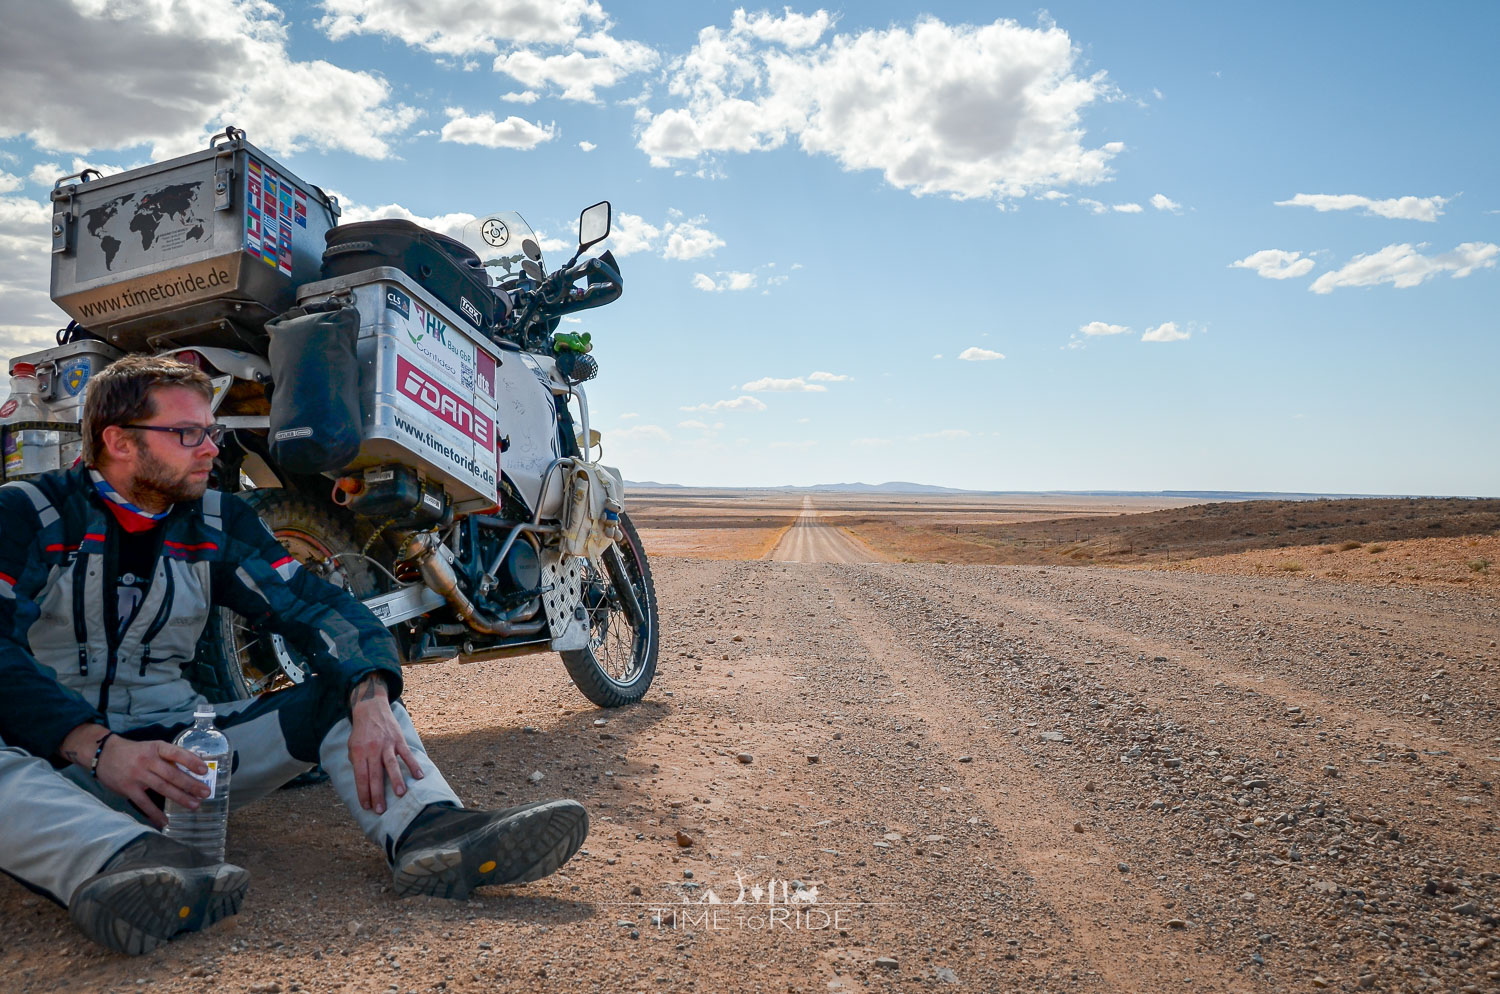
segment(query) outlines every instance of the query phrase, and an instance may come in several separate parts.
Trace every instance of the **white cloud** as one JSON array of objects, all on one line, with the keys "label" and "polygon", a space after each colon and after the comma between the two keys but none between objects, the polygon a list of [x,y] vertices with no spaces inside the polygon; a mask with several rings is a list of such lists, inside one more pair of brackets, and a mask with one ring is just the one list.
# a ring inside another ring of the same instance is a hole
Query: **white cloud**
[{"label": "white cloud", "polygon": [[1467,277],[1476,269],[1494,267],[1500,254],[1500,247],[1492,243],[1470,242],[1459,245],[1453,251],[1426,257],[1419,252],[1426,245],[1395,244],[1389,245],[1374,253],[1357,256],[1339,270],[1322,274],[1309,288],[1313,293],[1326,294],[1339,287],[1364,286],[1391,283],[1397,288],[1412,288],[1440,273],[1451,271],[1453,278]]},{"label": "white cloud", "polygon": [[516,116],[507,117],[504,121],[498,121],[489,113],[470,116],[461,108],[445,108],[449,120],[441,130],[441,141],[495,148],[529,149],[554,138],[557,132],[556,124],[544,126],[539,122],[530,122]]},{"label": "white cloud", "polygon": [[[650,223],[638,215],[620,212],[614,215],[609,243],[612,251],[619,257],[642,251],[656,251],[659,247],[663,259],[688,260],[710,255],[726,244],[724,240],[705,226],[706,218],[702,216],[680,220],[680,212],[668,212],[671,219],[659,226]],[[713,290],[714,286],[702,286],[696,278],[693,285],[706,290]]]},{"label": "white cloud", "polygon": [[890,184],[914,193],[1004,199],[1069,184],[1098,182],[1108,176],[1110,160],[1124,148],[1119,141],[1085,149],[1080,114],[1085,106],[1114,92],[1103,72],[1080,76],[1076,63],[1079,55],[1066,31],[1049,24],[1030,29],[1005,19],[986,26],[951,25],[926,17],[911,27],[834,35],[817,47],[805,47],[826,28],[789,12],[785,17],[736,15],[730,28],[704,27],[691,51],[668,66],[668,91],[678,104],[650,116],[637,141],[657,167],[715,152],[771,150],[794,138],[807,153],[831,155],[847,169],[880,169]]},{"label": "white cloud", "polygon": [[1355,195],[1297,194],[1292,199],[1275,202],[1277,206],[1309,206],[1320,212],[1351,210],[1362,210],[1366,215],[1397,219],[1415,220],[1433,222],[1443,213],[1442,208],[1452,199],[1437,196],[1425,197],[1410,196],[1381,200]]},{"label": "white cloud", "polygon": [[1240,268],[1254,270],[1258,276],[1269,279],[1285,279],[1303,276],[1312,270],[1315,264],[1311,257],[1303,257],[1301,252],[1275,249],[1267,249],[1253,253],[1242,259],[1231,263],[1229,268]]},{"label": "white cloud", "polygon": [[1104,214],[1110,209],[1100,201],[1090,198],[1079,197],[1076,201],[1078,205],[1085,207],[1095,214]]},{"label": "white cloud", "polygon": [[826,392],[828,388],[818,383],[810,383],[800,377],[790,378],[779,378],[766,377],[743,384],[739,389],[746,392]]},{"label": "white cloud", "polygon": [[808,380],[814,382],[842,382],[849,381],[852,377],[842,374],[836,374],[824,371],[815,371],[808,376]]},{"label": "white cloud", "polygon": [[944,358],[942,353],[934,354],[932,357],[933,360],[940,360]]},{"label": "white cloud", "polygon": [[1141,341],[1146,342],[1172,342],[1190,339],[1190,331],[1180,329],[1175,322],[1166,322],[1156,327],[1150,328],[1143,334]]},{"label": "white cloud", "polygon": [[500,99],[507,102],[526,104],[531,104],[540,99],[540,95],[532,90],[527,90],[523,91],[512,91],[501,95]]},{"label": "white cloud", "polygon": [[919,434],[915,436],[918,439],[949,439],[971,437],[971,432],[964,429],[952,429],[950,428],[928,433]]},{"label": "white cloud", "polygon": [[804,48],[816,42],[832,25],[833,18],[827,11],[819,10],[811,15],[796,14],[788,7],[781,18],[764,11],[747,16],[742,8],[734,11],[731,32],[752,36],[763,41],[774,42],[793,49]]},{"label": "white cloud", "polygon": [[621,420],[626,420],[640,418],[639,414],[635,412],[631,412],[627,413],[622,413],[617,417]]},{"label": "white cloud", "polygon": [[702,273],[695,273],[691,284],[697,289],[709,292],[741,291],[753,288],[757,285],[757,276],[754,272],[720,271],[716,275],[720,278],[716,280]]},{"label": "white cloud", "polygon": [[995,351],[974,347],[969,347],[958,354],[958,359],[966,361],[988,361],[1005,359],[1004,355]]},{"label": "white cloud", "polygon": [[678,423],[678,428],[706,431],[712,430],[708,424],[696,419],[690,419]]},{"label": "white cloud", "polygon": [[363,206],[340,197],[342,212],[341,223],[345,224],[378,219],[402,219],[411,221],[421,226],[455,238],[460,236],[465,225],[476,220],[476,215],[460,212],[434,216],[424,216],[416,214],[399,204],[394,203],[373,207]]},{"label": "white cloud", "polygon": [[[379,160],[391,154],[390,140],[408,130],[420,112],[392,100],[390,85],[377,74],[348,70],[326,61],[294,61],[287,53],[287,24],[281,12],[266,0],[134,0],[128,6],[89,0],[37,3],[11,1],[6,4],[0,40],[0,135],[24,135],[40,147],[70,152],[151,144],[154,161],[206,146],[210,131],[232,120],[259,146],[278,154],[292,154],[308,148],[336,149]],[[67,85],[58,85],[58,53],[66,53]]]},{"label": "white cloud", "polygon": [[580,141],[577,146],[586,153],[591,152],[598,147],[595,143],[587,141]]},{"label": "white cloud", "polygon": [[54,332],[68,320],[50,300],[50,226],[52,211],[50,203],[14,196],[0,196],[0,254],[7,262],[0,270],[0,356],[11,357],[55,344]]},{"label": "white cloud", "polygon": [[493,70],[510,76],[529,88],[541,88],[550,85],[560,88],[563,99],[595,103],[597,89],[612,87],[628,76],[654,67],[659,61],[656,51],[646,45],[635,41],[616,39],[605,31],[577,38],[560,54],[543,55],[529,49],[521,49],[499,56],[494,60]]},{"label": "white cloud", "polygon": [[573,42],[585,31],[585,23],[596,24],[606,20],[598,0],[551,0],[547,3],[461,0],[321,0],[325,15],[317,24],[335,42],[355,34],[373,34],[396,38],[408,45],[441,55],[494,54],[501,42],[560,45]]},{"label": "white cloud", "polygon": [[685,406],[679,409],[689,412],[725,410],[758,412],[766,410],[766,404],[754,397],[745,395],[731,400],[722,400],[709,404],[703,404],[692,406]]},{"label": "white cloud", "polygon": [[689,222],[666,225],[665,229],[667,236],[663,257],[668,259],[689,260],[712,254],[717,249],[723,247],[726,243],[712,231]]},{"label": "white cloud", "polygon": [[1149,201],[1152,207],[1158,210],[1177,212],[1181,210],[1181,205],[1162,194],[1158,193],[1152,196]]},{"label": "white cloud", "polygon": [[794,449],[805,450],[814,447],[818,444],[816,440],[802,440],[798,441],[777,441],[769,443],[769,448],[778,449]]},{"label": "white cloud", "polygon": [[8,173],[0,171],[0,194],[13,192],[22,188],[24,182],[21,177]]},{"label": "white cloud", "polygon": [[1112,209],[1117,212],[1134,214],[1143,212],[1144,209],[1139,203],[1126,203],[1113,205]]},{"label": "white cloud", "polygon": [[1088,336],[1105,336],[1129,333],[1131,329],[1126,326],[1117,325],[1099,321],[1094,321],[1079,327],[1079,332]]}]

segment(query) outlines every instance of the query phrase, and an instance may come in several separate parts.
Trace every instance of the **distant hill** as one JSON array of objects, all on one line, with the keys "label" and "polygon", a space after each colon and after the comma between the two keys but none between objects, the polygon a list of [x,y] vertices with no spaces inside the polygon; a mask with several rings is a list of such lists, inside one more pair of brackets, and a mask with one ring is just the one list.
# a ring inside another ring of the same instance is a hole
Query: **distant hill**
[{"label": "distant hill", "polygon": [[977,491],[898,481],[875,484],[859,482],[793,486],[729,488],[717,487],[690,487],[679,484],[626,480],[627,488],[644,489],[752,490],[762,491],[891,494],[920,494],[1006,496],[1031,495],[1058,496],[1181,498],[1206,501],[1283,500],[1314,500],[1318,499],[1435,496],[1446,495],[1397,495],[1238,491],[1192,491],[1172,490],[1150,491],[1102,490]]}]

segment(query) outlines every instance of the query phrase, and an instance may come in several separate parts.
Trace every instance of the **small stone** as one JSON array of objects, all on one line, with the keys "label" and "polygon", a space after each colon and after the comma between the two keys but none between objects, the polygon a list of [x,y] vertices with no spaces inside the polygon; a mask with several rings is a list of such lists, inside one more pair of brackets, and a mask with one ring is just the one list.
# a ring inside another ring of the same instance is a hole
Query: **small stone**
[{"label": "small stone", "polygon": [[808,754],[806,758],[809,764],[817,764],[821,761],[819,755],[815,754]]},{"label": "small stone", "polygon": [[1069,740],[1063,732],[1054,730],[1038,733],[1037,738],[1039,741],[1050,742],[1067,743]]},{"label": "small stone", "polygon": [[881,968],[893,970],[898,969],[898,962],[896,958],[892,957],[881,957],[874,960],[874,965]]},{"label": "small stone", "polygon": [[1359,977],[1357,982],[1359,987],[1363,989],[1368,989],[1373,988],[1376,979],[1373,974],[1364,974]]},{"label": "small stone", "polygon": [[886,833],[883,837],[883,839],[889,842],[893,842],[902,841],[903,837],[901,833],[893,831]]},{"label": "small stone", "polygon": [[1338,770],[1336,766],[1330,765],[1325,765],[1322,770],[1326,776],[1335,777],[1338,775]]},{"label": "small stone", "polygon": [[840,731],[833,734],[832,739],[836,741],[842,740],[844,736],[843,732]]},{"label": "small stone", "polygon": [[732,639],[733,642],[744,642],[743,636],[735,635]]},{"label": "small stone", "polygon": [[973,756],[969,755],[963,755],[958,758],[958,762],[963,763],[973,763]]},{"label": "small stone", "polygon": [[537,770],[529,774],[527,778],[530,783],[539,783],[544,779],[544,775],[541,771]]},{"label": "small stone", "polygon": [[593,720],[593,727],[605,727],[608,723],[607,719],[601,718]]},{"label": "small stone", "polygon": [[683,875],[684,879],[688,879],[690,880],[694,878],[694,871],[690,869],[683,869]]},{"label": "small stone", "polygon": [[959,979],[955,972],[951,968],[943,967],[937,967],[934,972],[935,979],[942,983],[955,984],[959,984]]},{"label": "small stone", "polygon": [[528,725],[523,727],[523,733],[530,735],[538,734],[539,732],[538,727]]},{"label": "small stone", "polygon": [[1173,929],[1184,929],[1188,926],[1185,920],[1178,918],[1174,918],[1166,921],[1166,927]]},{"label": "small stone", "polygon": [[703,667],[701,663],[697,663],[699,664],[694,664],[694,671],[701,671]]},{"label": "small stone", "polygon": [[1118,873],[1119,872],[1123,874],[1128,874],[1130,871],[1129,863],[1121,862],[1117,864]]},{"label": "small stone", "polygon": [[746,752],[742,752],[737,754],[736,758],[739,763],[748,765],[754,763],[754,756],[750,753]]},{"label": "small stone", "polygon": [[630,892],[631,896],[642,896],[642,890],[639,885],[635,885],[631,887]]},{"label": "small stone", "polygon": [[277,981],[272,980],[253,984],[249,988],[250,994],[279,994],[282,990],[281,984]]},{"label": "small stone", "polygon": [[1480,907],[1477,901],[1467,901],[1456,906],[1452,909],[1454,913],[1466,915],[1477,915],[1480,911]]},{"label": "small stone", "polygon": [[1320,976],[1314,976],[1311,981],[1313,986],[1319,988],[1326,988],[1329,986],[1329,982]]},{"label": "small stone", "polygon": [[1075,821],[1072,826],[1072,830],[1076,833],[1081,834],[1085,831],[1083,824]]},{"label": "small stone", "polygon": [[676,841],[678,846],[684,848],[691,847],[695,841],[691,836],[680,830],[676,831]]}]

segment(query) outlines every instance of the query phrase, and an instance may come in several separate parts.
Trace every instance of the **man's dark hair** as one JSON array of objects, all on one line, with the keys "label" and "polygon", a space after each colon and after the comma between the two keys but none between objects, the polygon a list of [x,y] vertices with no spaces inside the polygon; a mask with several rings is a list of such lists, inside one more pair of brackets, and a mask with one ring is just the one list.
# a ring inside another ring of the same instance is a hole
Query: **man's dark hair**
[{"label": "man's dark hair", "polygon": [[170,358],[146,355],[128,355],[111,364],[88,381],[81,425],[84,464],[94,468],[105,449],[102,432],[109,426],[130,424],[154,416],[155,408],[152,392],[156,388],[178,386],[196,390],[207,400],[212,400],[213,390],[209,377],[195,367]]}]

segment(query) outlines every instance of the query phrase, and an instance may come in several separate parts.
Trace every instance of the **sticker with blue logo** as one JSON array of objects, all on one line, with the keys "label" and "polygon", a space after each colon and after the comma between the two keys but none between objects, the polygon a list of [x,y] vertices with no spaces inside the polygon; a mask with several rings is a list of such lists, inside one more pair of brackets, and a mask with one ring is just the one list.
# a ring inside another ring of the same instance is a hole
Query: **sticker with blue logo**
[{"label": "sticker with blue logo", "polygon": [[60,381],[67,395],[71,397],[78,395],[85,385],[89,377],[91,369],[91,362],[89,357],[81,357],[63,364],[58,373]]},{"label": "sticker with blue logo", "polygon": [[385,290],[385,305],[387,309],[395,311],[405,318],[410,318],[410,299],[401,290],[387,286]]}]

